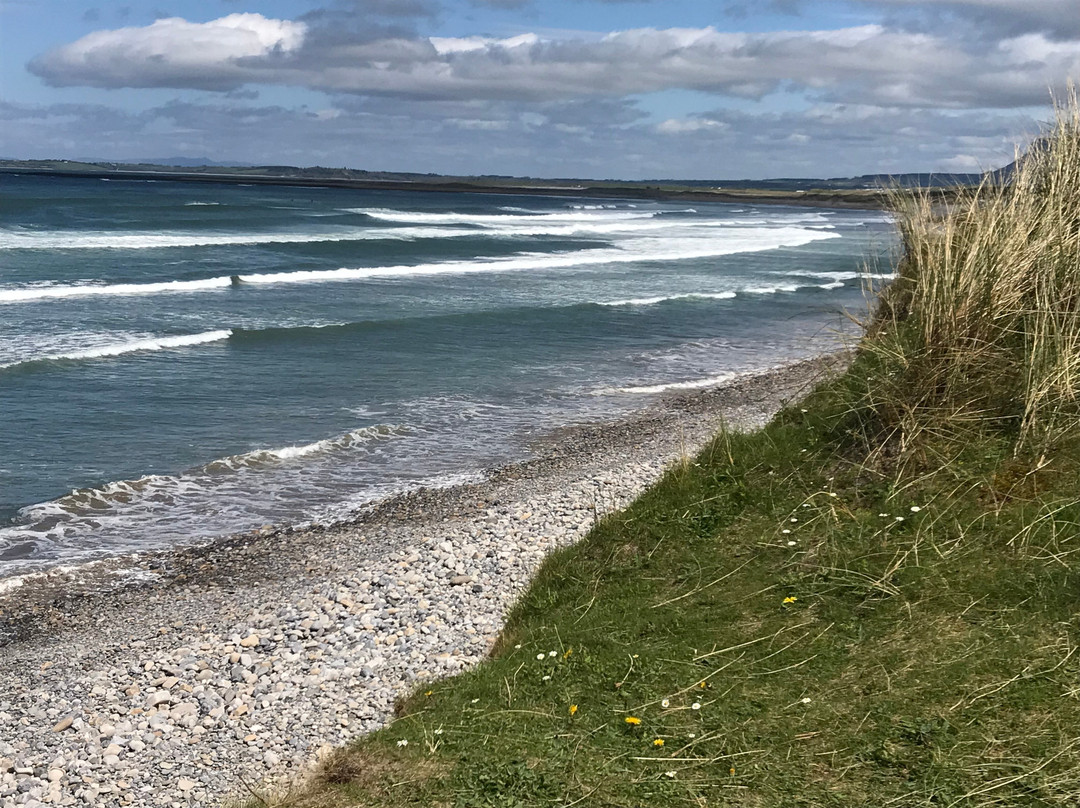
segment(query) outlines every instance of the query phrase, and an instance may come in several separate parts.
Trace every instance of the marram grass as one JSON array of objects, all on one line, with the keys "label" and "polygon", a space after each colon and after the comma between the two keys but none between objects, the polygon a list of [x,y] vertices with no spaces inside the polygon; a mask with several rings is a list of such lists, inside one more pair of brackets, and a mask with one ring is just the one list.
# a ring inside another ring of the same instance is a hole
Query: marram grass
[{"label": "marram grass", "polygon": [[980,187],[962,193],[944,210],[928,195],[896,194],[903,253],[898,278],[889,291],[864,347],[880,359],[883,374],[865,403],[881,431],[874,438],[882,446],[894,442],[903,454],[919,442],[921,433],[956,432],[987,428],[1012,430],[1017,451],[1044,451],[1075,425],[1080,384],[1080,110],[1074,90],[1057,109],[1054,127],[1017,161],[1015,175],[1006,183],[991,174]]}]

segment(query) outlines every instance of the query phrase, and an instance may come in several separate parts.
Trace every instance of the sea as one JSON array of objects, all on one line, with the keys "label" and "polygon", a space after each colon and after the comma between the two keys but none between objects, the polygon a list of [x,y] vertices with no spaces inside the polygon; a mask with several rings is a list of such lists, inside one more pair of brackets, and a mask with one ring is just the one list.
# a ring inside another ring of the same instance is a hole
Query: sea
[{"label": "sea", "polygon": [[836,349],[852,339],[878,285],[886,281],[895,234],[888,216],[880,212],[773,206],[456,193],[357,190],[2,175],[0,179],[0,580],[42,569],[188,544],[261,526],[333,522],[396,492],[471,480],[487,468],[526,457],[532,440],[558,427],[621,417],[671,391],[689,391]]}]

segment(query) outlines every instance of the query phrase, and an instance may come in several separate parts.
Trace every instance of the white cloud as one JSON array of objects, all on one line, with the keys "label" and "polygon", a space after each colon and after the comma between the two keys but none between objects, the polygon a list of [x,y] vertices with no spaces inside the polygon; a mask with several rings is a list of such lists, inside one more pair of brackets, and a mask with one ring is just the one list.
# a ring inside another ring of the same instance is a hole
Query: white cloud
[{"label": "white cloud", "polygon": [[429,38],[399,36],[328,42],[308,33],[304,23],[268,19],[256,14],[239,14],[202,24],[171,18],[146,27],[97,32],[35,59],[29,67],[54,85],[231,89],[244,84],[282,84],[332,92],[448,100],[476,99],[542,102],[596,96],[621,97],[675,88],[756,99],[782,88],[800,88],[819,99],[876,105],[970,108],[1045,104],[1048,86],[1062,87],[1065,77],[1080,75],[1080,41],[1051,41],[1036,33],[1005,39],[993,47],[969,47],[936,35],[868,25],[833,30],[730,34],[710,28],[639,29],[613,32],[596,41],[577,39],[544,40],[531,33],[511,38]]},{"label": "white cloud", "polygon": [[724,122],[703,118],[685,118],[683,119],[669,119],[664,121],[657,126],[657,130],[662,133],[676,135],[709,130],[722,132],[729,128]]},{"label": "white cloud", "polygon": [[432,44],[439,56],[450,54],[464,53],[489,50],[493,48],[501,48],[505,49],[537,44],[540,40],[538,36],[532,33],[504,39],[495,39],[482,37],[454,38],[431,37],[427,40]]},{"label": "white cloud", "polygon": [[238,79],[251,67],[241,68],[245,62],[295,52],[304,42],[307,26],[301,22],[271,19],[252,13],[238,13],[205,23],[195,23],[176,17],[157,19],[152,25],[94,32],[72,43],[49,52],[31,62],[30,69],[54,84],[111,87],[139,87],[168,86],[207,89],[230,89],[243,82]]}]

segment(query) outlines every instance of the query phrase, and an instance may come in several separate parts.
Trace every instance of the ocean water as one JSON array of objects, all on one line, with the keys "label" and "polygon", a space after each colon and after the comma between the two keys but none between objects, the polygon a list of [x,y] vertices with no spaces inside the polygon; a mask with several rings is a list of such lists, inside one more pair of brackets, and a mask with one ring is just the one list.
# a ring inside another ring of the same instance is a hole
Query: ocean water
[{"label": "ocean water", "polygon": [[334,519],[393,491],[465,478],[488,466],[524,456],[530,438],[558,426],[620,415],[669,390],[702,386],[832,349],[851,331],[843,312],[867,311],[865,260],[888,254],[895,240],[888,217],[876,212],[516,196],[359,191],[5,176],[0,177],[0,576],[199,540],[264,525]]}]

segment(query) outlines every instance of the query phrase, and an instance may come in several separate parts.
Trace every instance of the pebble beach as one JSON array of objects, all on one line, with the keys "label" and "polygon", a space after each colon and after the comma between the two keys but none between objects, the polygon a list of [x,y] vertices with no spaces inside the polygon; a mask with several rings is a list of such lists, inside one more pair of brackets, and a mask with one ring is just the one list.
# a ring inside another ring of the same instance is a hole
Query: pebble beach
[{"label": "pebble beach", "polygon": [[528,460],[489,471],[477,482],[401,495],[373,506],[346,523],[298,528],[270,528],[198,547],[127,558],[82,569],[63,568],[0,590],[0,805],[217,806],[249,796],[246,788],[281,788],[304,777],[331,748],[390,723],[395,701],[423,682],[447,677],[483,661],[498,634],[504,617],[549,552],[581,540],[597,519],[628,504],[674,463],[691,455],[721,428],[753,430],[844,363],[846,355],[832,355],[737,380],[729,385],[660,398],[622,421],[570,427],[538,439]]}]

